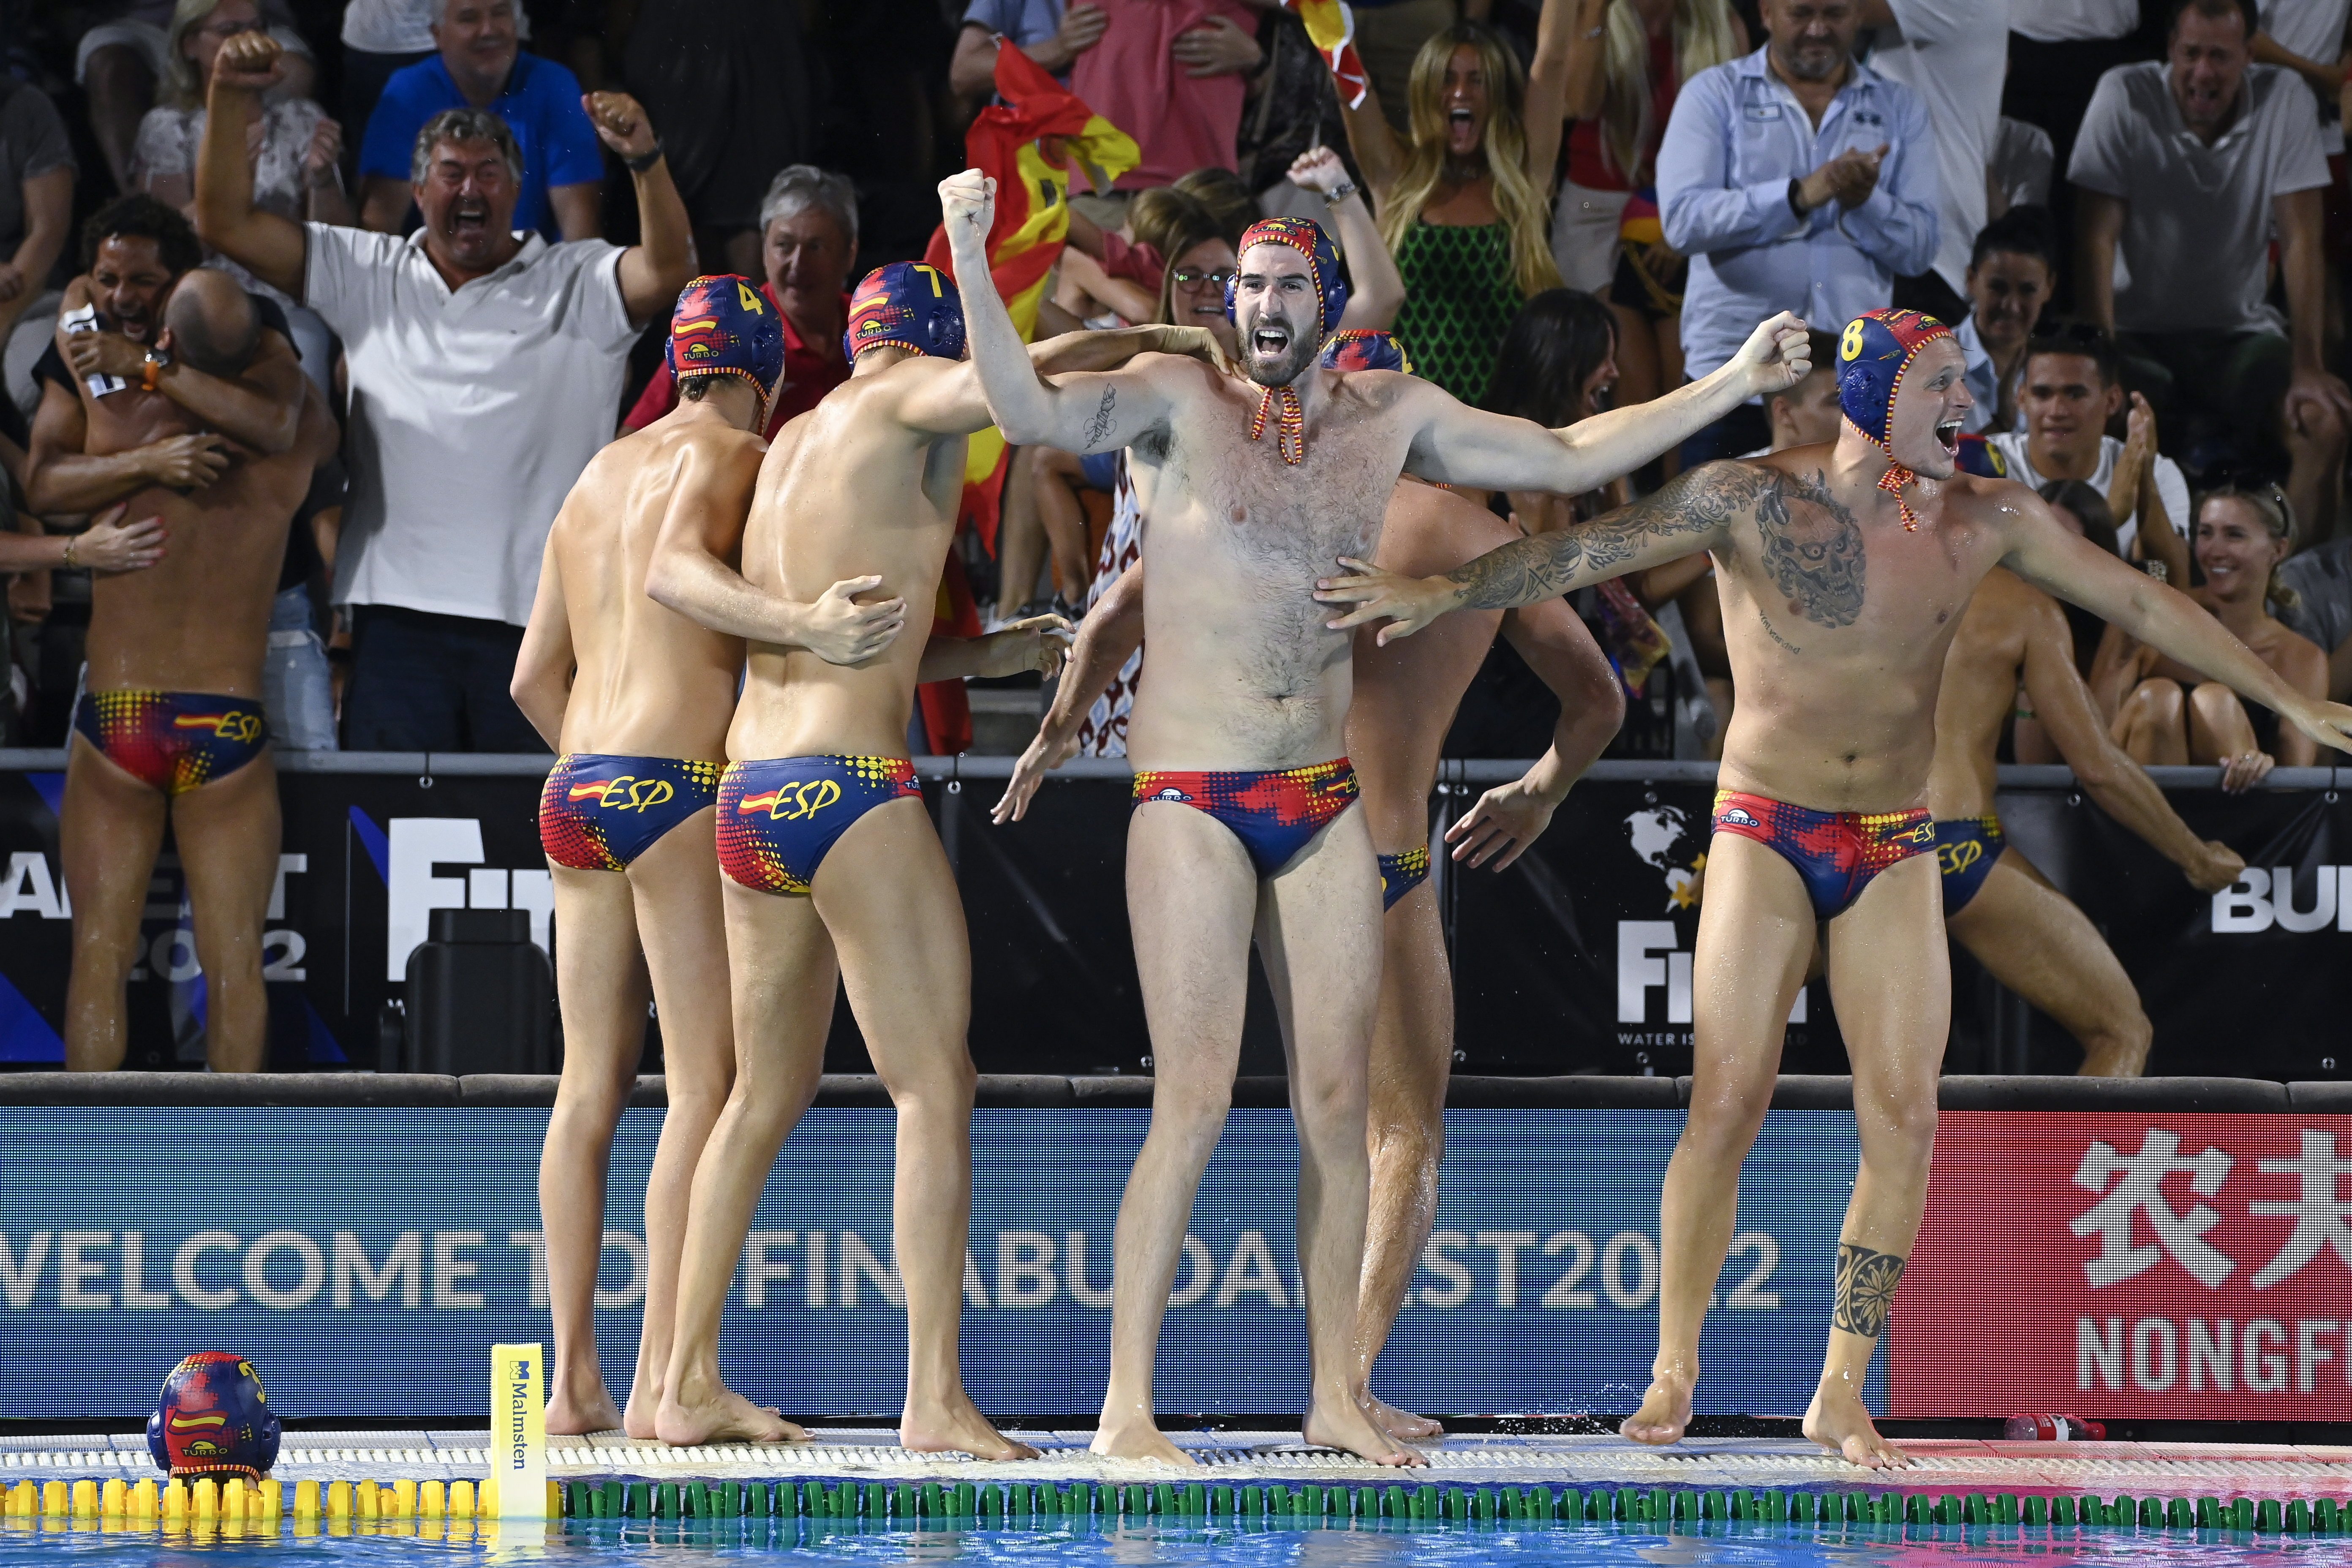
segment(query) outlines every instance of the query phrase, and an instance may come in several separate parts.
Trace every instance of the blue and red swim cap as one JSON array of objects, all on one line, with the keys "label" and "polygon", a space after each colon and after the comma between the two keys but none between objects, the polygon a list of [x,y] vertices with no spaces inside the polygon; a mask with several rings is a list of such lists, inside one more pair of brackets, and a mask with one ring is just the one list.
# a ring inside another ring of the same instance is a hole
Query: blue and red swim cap
[{"label": "blue and red swim cap", "polygon": [[[1327,334],[1337,329],[1349,294],[1340,271],[1338,253],[1323,229],[1309,220],[1286,216],[1261,219],[1245,229],[1234,252],[1238,259],[1258,244],[1277,244],[1289,247],[1306,258],[1309,263],[1318,300],[1321,331]],[[1236,320],[1238,271],[1226,284],[1225,307],[1228,320]]]},{"label": "blue and red swim cap", "polygon": [[735,274],[700,276],[689,282],[677,302],[665,354],[673,377],[711,374],[740,375],[756,384],[764,405],[782,376],[784,359],[783,333],[779,311],[749,279]]},{"label": "blue and red swim cap", "polygon": [[845,355],[853,363],[861,351],[879,346],[899,346],[922,355],[954,360],[962,358],[965,343],[965,322],[957,284],[937,268],[922,263],[895,262],[875,269],[863,279],[853,293],[844,343]]},{"label": "blue and red swim cap", "polygon": [[1915,310],[1885,309],[1868,311],[1848,322],[1840,341],[1838,373],[1840,405],[1844,417],[1887,455],[1891,466],[1877,487],[1895,495],[1906,529],[1916,529],[1917,520],[1899,492],[1917,476],[1895,459],[1891,441],[1892,410],[1904,378],[1918,353],[1930,342],[1954,335],[1940,321]]},{"label": "blue and red swim cap", "polygon": [[1324,346],[1320,358],[1322,368],[1338,371],[1388,370],[1411,374],[1417,374],[1402,343],[1392,332],[1375,329],[1349,329],[1334,333]]},{"label": "blue and red swim cap", "polygon": [[173,1477],[242,1476],[258,1481],[272,1467],[279,1453],[280,1418],[266,1405],[266,1393],[249,1360],[231,1352],[208,1352],[188,1355],[169,1373],[147,1428],[148,1447],[156,1464]]}]

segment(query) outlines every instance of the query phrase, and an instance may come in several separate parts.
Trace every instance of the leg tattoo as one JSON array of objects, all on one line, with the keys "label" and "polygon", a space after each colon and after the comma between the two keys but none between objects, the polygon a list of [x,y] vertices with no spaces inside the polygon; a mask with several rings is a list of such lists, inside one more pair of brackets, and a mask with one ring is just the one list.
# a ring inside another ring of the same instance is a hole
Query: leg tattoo
[{"label": "leg tattoo", "polygon": [[1884,1331],[1906,1258],[1842,1242],[1836,1265],[1835,1295],[1832,1328],[1875,1341]]}]

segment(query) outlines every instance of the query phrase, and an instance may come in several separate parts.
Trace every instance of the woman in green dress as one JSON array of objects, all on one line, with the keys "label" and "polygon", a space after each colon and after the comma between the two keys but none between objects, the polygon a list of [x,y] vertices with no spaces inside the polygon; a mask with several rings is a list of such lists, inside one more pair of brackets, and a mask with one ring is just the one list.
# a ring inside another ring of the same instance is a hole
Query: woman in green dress
[{"label": "woman in green dress", "polygon": [[1405,285],[1406,298],[1393,325],[1420,373],[1467,404],[1482,403],[1503,334],[1524,300],[1561,281],[1549,249],[1549,206],[1560,137],[1569,24],[1560,0],[1544,0],[1533,68],[1526,72],[1500,37],[1478,22],[1462,21],[1432,36],[1415,58],[1408,88],[1410,145],[1400,142],[1369,88],[1361,103],[1343,111],[1351,148],[1372,194],[1379,224]]}]

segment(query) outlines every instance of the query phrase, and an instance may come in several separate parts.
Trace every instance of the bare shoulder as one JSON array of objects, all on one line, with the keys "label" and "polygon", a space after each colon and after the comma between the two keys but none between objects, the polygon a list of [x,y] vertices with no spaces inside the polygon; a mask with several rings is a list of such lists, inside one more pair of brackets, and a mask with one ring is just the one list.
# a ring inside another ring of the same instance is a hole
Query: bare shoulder
[{"label": "bare shoulder", "polygon": [[2019,525],[2061,526],[2047,506],[2032,489],[2013,479],[1990,478],[1962,472],[1939,482],[1946,514],[1974,525],[2006,529]]},{"label": "bare shoulder", "polygon": [[1354,405],[1368,413],[1381,413],[1417,404],[1455,401],[1446,392],[1423,378],[1398,371],[1377,369],[1344,371],[1323,370],[1316,373],[1324,377],[1333,403]]},{"label": "bare shoulder", "polygon": [[1521,536],[1518,531],[1494,512],[1444,486],[1407,478],[1400,480],[1388,503],[1378,553],[1378,563],[1390,570],[1423,575],[1445,572]]},{"label": "bare shoulder", "polygon": [[2319,645],[2282,623],[2277,623],[2275,634],[2279,657],[2275,667],[2289,683],[2313,695],[2326,696],[2329,679],[2328,655]]}]

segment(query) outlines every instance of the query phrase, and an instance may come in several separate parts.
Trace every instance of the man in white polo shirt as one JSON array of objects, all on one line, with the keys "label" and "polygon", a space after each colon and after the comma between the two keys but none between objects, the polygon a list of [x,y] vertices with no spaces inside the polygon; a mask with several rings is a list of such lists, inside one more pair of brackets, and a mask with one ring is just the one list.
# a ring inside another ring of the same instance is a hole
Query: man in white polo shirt
[{"label": "man in white polo shirt", "polygon": [[414,191],[425,222],[410,238],[289,220],[255,208],[243,134],[250,97],[275,79],[278,46],[256,32],[225,43],[214,69],[207,132],[196,176],[197,228],[208,246],[315,309],[345,342],[352,398],[347,452],[352,480],[338,555],[335,599],[354,613],[354,672],[344,703],[345,746],[356,750],[539,751],[544,746],[507,692],[550,525],[570,488],[614,428],[630,348],[645,321],[667,309],[692,270],[688,220],[642,109],[625,94],[590,94],[585,103],[599,135],[634,175],[643,242],[625,250],[598,239],[553,244],[510,229],[522,172],[512,137],[494,115],[461,108],[436,116],[417,136]]},{"label": "man in white polo shirt", "polygon": [[[2322,194],[2330,180],[2311,89],[2287,68],[2249,63],[2256,26],[2253,0],[2172,0],[2168,59],[2112,68],[2100,81],[2071,155],[2081,259],[2075,280],[2078,314],[2116,332],[2130,379],[2147,391],[2169,435],[2189,447],[2210,436],[2231,438],[2244,459],[2281,456],[2278,417],[2283,398],[2291,415],[2315,402],[2352,419],[2352,393],[2324,366],[2325,266],[2322,251]],[[2287,333],[2265,300],[2273,226],[2288,310]]]}]

